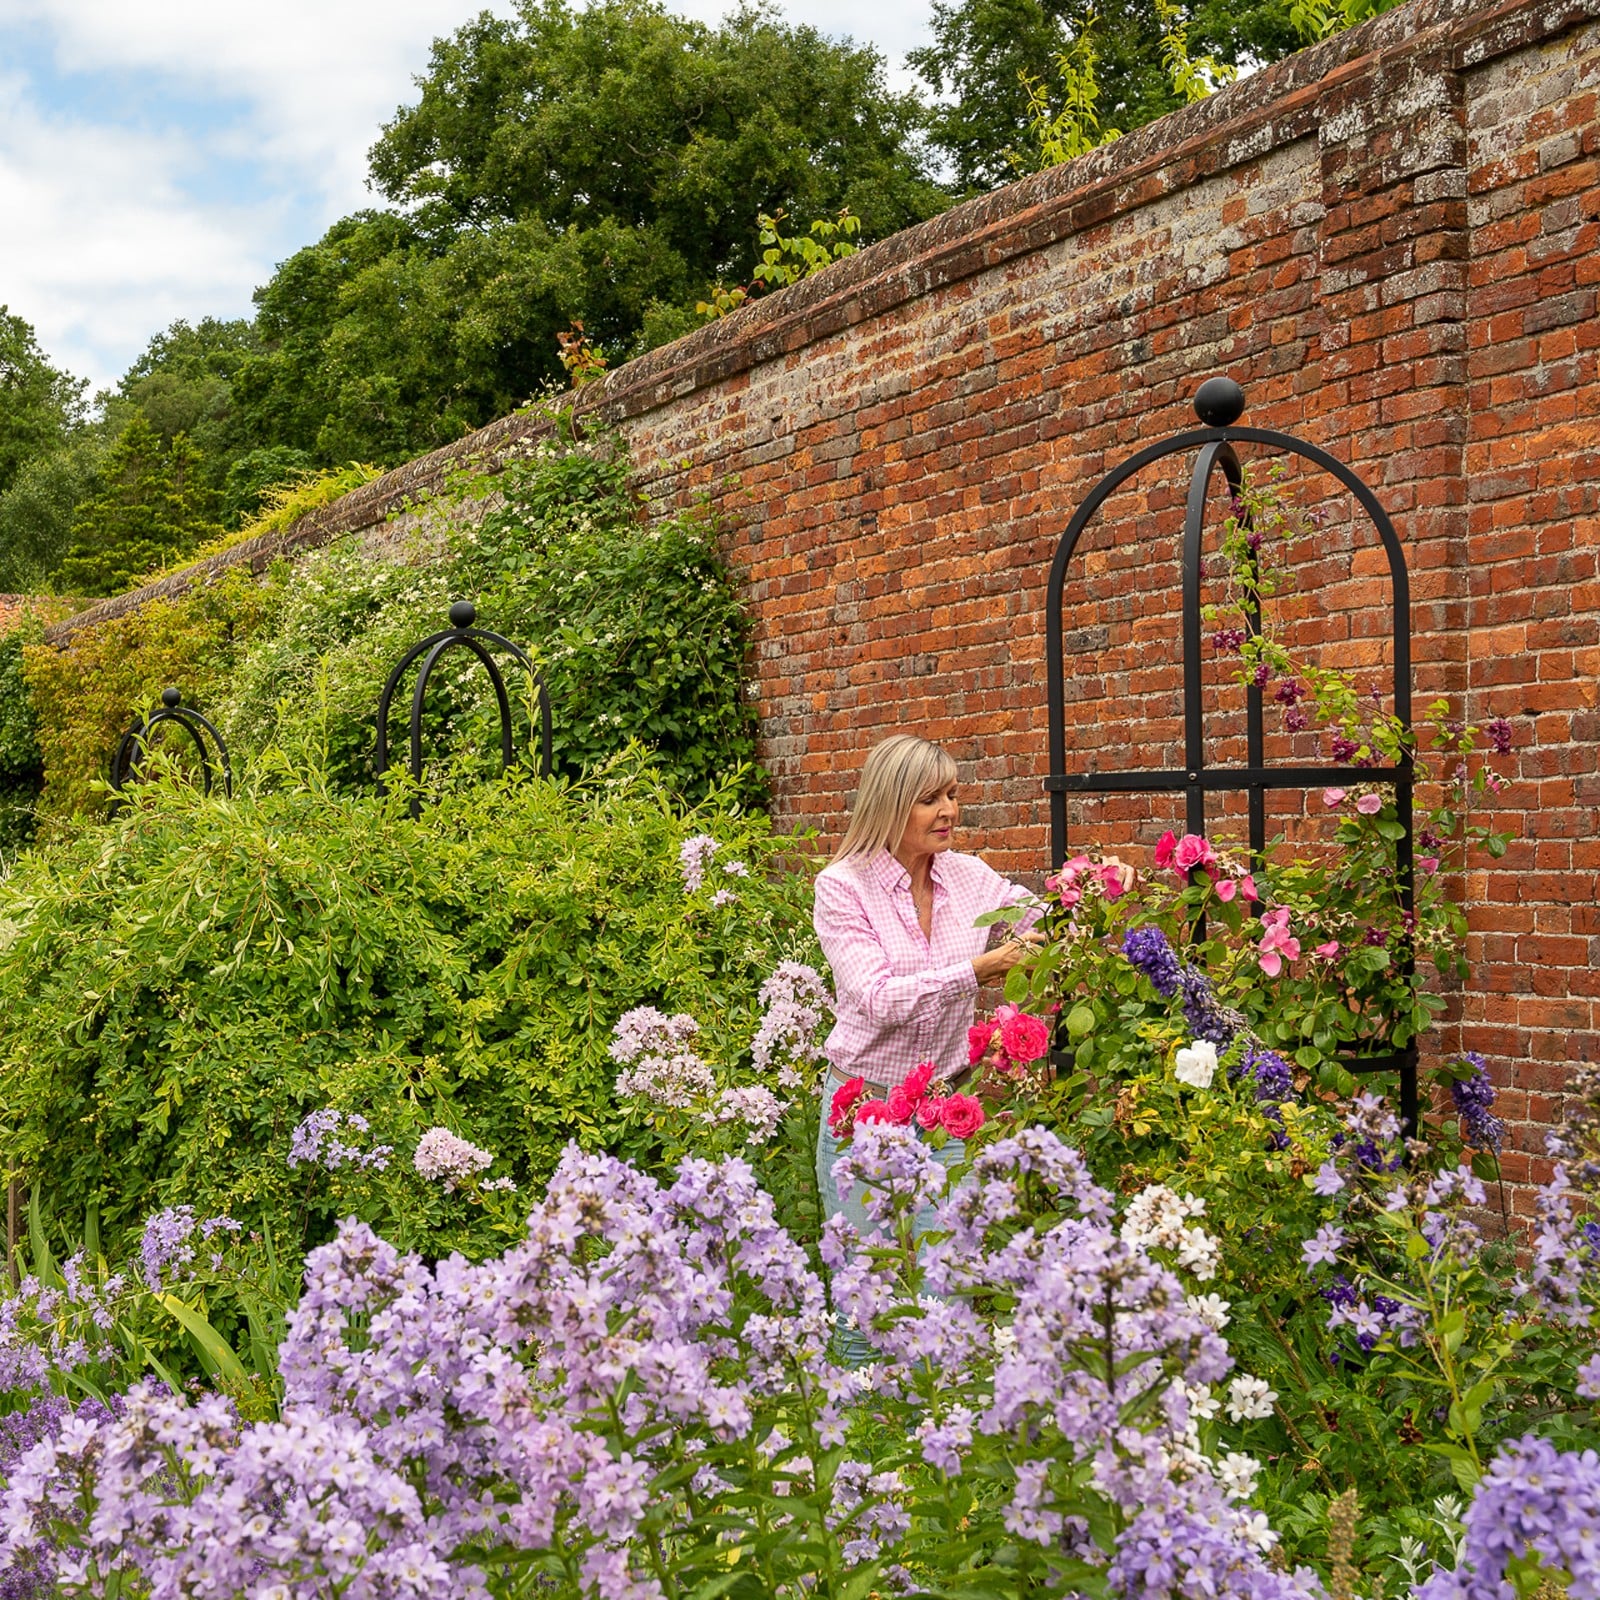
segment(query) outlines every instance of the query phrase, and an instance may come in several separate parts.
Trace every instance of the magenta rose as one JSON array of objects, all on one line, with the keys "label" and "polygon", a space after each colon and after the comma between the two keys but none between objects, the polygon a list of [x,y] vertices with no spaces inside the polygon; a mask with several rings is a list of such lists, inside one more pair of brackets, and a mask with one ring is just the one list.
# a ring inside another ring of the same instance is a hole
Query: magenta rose
[{"label": "magenta rose", "polygon": [[1211,867],[1216,861],[1216,853],[1205,836],[1188,834],[1179,841],[1173,854],[1173,865],[1177,870],[1186,873],[1196,868]]},{"label": "magenta rose", "polygon": [[997,1013],[1003,1046],[1010,1061],[1020,1064],[1036,1061],[1044,1056],[1049,1049],[1050,1029],[1044,1021],[1013,1006],[1002,1006]]},{"label": "magenta rose", "polygon": [[865,1080],[858,1076],[849,1080],[836,1091],[832,1099],[828,1120],[829,1130],[837,1134],[849,1123],[852,1109],[865,1091]]},{"label": "magenta rose", "polygon": [[916,1065],[908,1074],[904,1082],[904,1086],[916,1100],[920,1100],[927,1091],[932,1081],[936,1068],[932,1061],[925,1061]]},{"label": "magenta rose", "polygon": [[888,1093],[886,1103],[889,1120],[898,1125],[908,1124],[912,1120],[921,1096],[910,1091],[906,1084],[902,1083],[891,1088]]},{"label": "magenta rose", "polygon": [[968,1032],[968,1065],[975,1065],[982,1059],[988,1050],[996,1029],[996,1024],[991,1021],[970,1026]]},{"label": "magenta rose", "polygon": [[880,1099],[872,1099],[861,1102],[856,1109],[854,1121],[858,1123],[885,1122],[894,1122],[888,1103]]},{"label": "magenta rose", "polygon": [[941,1123],[947,1133],[956,1138],[965,1139],[977,1132],[984,1124],[985,1114],[981,1103],[976,1097],[953,1093],[942,1102]]}]

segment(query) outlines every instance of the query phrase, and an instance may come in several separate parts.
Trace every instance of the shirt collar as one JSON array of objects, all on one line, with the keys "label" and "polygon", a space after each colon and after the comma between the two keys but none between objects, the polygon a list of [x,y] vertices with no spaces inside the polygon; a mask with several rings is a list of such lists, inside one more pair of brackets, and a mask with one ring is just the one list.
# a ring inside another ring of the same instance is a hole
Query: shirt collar
[{"label": "shirt collar", "polygon": [[[879,881],[887,890],[909,889],[910,875],[892,852],[885,848],[874,859],[873,866]],[[944,888],[940,855],[935,855],[930,864],[930,877],[936,891],[943,892]]]}]

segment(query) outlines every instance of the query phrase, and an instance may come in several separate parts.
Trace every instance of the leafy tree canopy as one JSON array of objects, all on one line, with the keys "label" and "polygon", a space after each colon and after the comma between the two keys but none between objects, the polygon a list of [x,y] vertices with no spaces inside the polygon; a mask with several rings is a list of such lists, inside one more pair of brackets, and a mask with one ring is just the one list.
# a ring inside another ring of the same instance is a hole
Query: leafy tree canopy
[{"label": "leafy tree canopy", "polygon": [[82,417],[83,396],[88,384],[54,367],[39,347],[32,326],[0,304],[0,496],[11,487],[26,462],[59,447]]},{"label": "leafy tree canopy", "polygon": [[1128,131],[1179,107],[1183,102],[1163,58],[1163,40],[1176,21],[1186,26],[1188,52],[1234,66],[1260,65],[1291,53],[1303,44],[1291,20],[1289,0],[1200,0],[1189,6],[1159,6],[1155,0],[1106,0],[1098,6],[1083,0],[933,0],[932,43],[911,53],[907,61],[939,97],[930,125],[931,140],[947,157],[962,188],[991,189],[1040,165],[1030,130],[1029,99],[1020,74],[1047,80],[1054,75],[1057,58],[1088,32],[1097,56],[1100,124]]},{"label": "leafy tree canopy", "polygon": [[348,217],[286,262],[257,296],[262,353],[245,358],[234,384],[255,441],[309,452],[319,461],[403,459],[504,413],[559,376],[556,335],[577,318],[612,353],[628,353],[693,326],[693,307],[720,276],[749,277],[757,261],[756,214],[781,208],[806,221],[849,207],[876,238],[938,212],[950,198],[931,178],[915,99],[886,89],[879,55],[748,9],[715,28],[671,16],[651,0],[609,0],[584,10],[560,0],[526,0],[512,20],[482,16],[436,44],[417,103],[398,112],[370,153],[374,186],[398,209]]}]

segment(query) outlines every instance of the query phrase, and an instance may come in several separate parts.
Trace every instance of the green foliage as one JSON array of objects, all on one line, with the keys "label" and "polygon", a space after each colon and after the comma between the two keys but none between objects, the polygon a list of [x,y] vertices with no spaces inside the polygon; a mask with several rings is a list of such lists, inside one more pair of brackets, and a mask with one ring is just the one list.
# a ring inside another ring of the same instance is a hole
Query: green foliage
[{"label": "green foliage", "polygon": [[244,647],[271,613],[273,590],[256,585],[244,571],[235,570],[177,600],[161,600],[79,632],[66,650],[38,642],[24,648],[24,673],[45,767],[41,811],[56,820],[103,810],[108,797],[104,785],[108,762],[121,734],[155,705],[163,688],[176,684],[190,704],[212,709],[232,677]]},{"label": "green foliage", "polygon": [[106,454],[105,442],[97,429],[83,429],[74,433],[65,444],[25,460],[10,488],[0,495],[0,592],[38,594],[46,592],[71,543],[73,520],[78,506],[97,490]]},{"label": "green foliage", "polygon": [[165,446],[142,412],[135,414],[107,455],[100,492],[75,508],[70,546],[55,577],[62,590],[83,597],[113,595],[135,586],[140,578],[179,557],[192,553],[203,541],[222,532],[216,521],[216,496],[203,482],[200,454],[181,433]]},{"label": "green foliage", "polygon": [[311,458],[304,450],[280,445],[246,451],[228,464],[223,487],[223,520],[229,526],[245,525],[254,520],[283,488],[298,481],[313,470]]},{"label": "green foliage", "polygon": [[1049,88],[1023,71],[1022,82],[1027,94],[1040,165],[1044,166],[1060,165],[1121,136],[1117,128],[1100,129],[1097,111],[1100,89],[1096,71],[1097,59],[1090,30],[1086,27],[1069,49],[1058,54],[1056,63],[1063,102],[1058,110],[1052,108]]},{"label": "green foliage", "polygon": [[[271,1225],[281,1248],[296,1251],[331,1225],[332,1202],[311,1176],[285,1166],[292,1129],[324,1104],[365,1114],[406,1157],[425,1128],[443,1123],[499,1156],[523,1183],[543,1176],[568,1138],[598,1145],[615,1130],[607,1040],[616,1017],[639,1003],[692,1012],[725,1039],[747,1041],[755,1031],[757,988],[774,963],[807,942],[810,880],[758,816],[729,809],[723,794],[689,817],[646,765],[630,757],[576,785],[510,781],[443,797],[413,822],[403,797],[340,799],[304,773],[293,787],[231,802],[151,785],[108,826],[22,860],[0,889],[0,1007],[9,1018],[0,1070],[0,1135],[13,1169],[40,1176],[53,1194],[97,1202],[109,1248],[158,1206],[181,1203]],[[750,868],[733,905],[686,900],[676,864],[683,839],[711,831]],[[438,1251],[480,1239],[481,1218],[443,1210],[418,1187],[416,1222]]]},{"label": "green foliage", "polygon": [[32,326],[0,304],[0,496],[11,488],[26,463],[62,445],[80,418],[86,380],[78,380],[52,366],[39,347]]},{"label": "green foliage", "polygon": [[[1062,54],[1070,56],[1093,27],[1098,119],[1127,132],[1187,102],[1197,81],[1219,82],[1222,69],[1270,62],[1293,52],[1301,43],[1289,16],[1289,0],[1261,0],[1242,6],[1208,0],[1186,7],[1162,0],[934,0],[931,43],[910,53],[907,61],[939,98],[930,113],[930,137],[951,163],[961,187],[986,190],[1046,161],[1034,136],[1037,86],[1049,81]],[[1181,56],[1173,56],[1172,43],[1182,39]],[[1201,73],[1173,72],[1174,63]]]},{"label": "green foliage", "polygon": [[558,0],[526,0],[511,18],[479,17],[436,45],[417,103],[400,111],[370,152],[374,187],[398,209],[352,215],[286,261],[257,295],[259,351],[240,364],[234,398],[253,448],[294,448],[322,464],[353,457],[394,464],[508,412],[562,376],[556,337],[580,321],[593,347],[628,353],[693,326],[693,306],[719,278],[749,278],[759,258],[747,224],[753,211],[827,215],[847,206],[878,236],[938,212],[949,198],[932,179],[916,138],[921,114],[912,98],[888,91],[877,55],[750,10],[713,28],[672,16],[647,0],[618,0],[582,9]]},{"label": "green foliage", "polygon": [[[495,479],[474,483],[463,504],[438,503],[421,532],[377,557],[362,539],[350,536],[259,583],[237,568],[212,584],[81,631],[66,650],[30,647],[25,668],[45,763],[44,815],[58,819],[105,809],[105,765],[122,731],[172,683],[223,728],[240,782],[284,782],[283,757],[339,792],[373,792],[377,700],[394,661],[417,640],[442,626],[452,599],[473,598],[483,624],[532,649],[550,685],[557,769],[573,777],[636,739],[654,751],[668,781],[693,800],[737,767],[745,800],[759,800],[754,710],[741,696],[747,630],[710,521],[694,515],[644,523],[613,440],[582,446],[554,442]],[[498,773],[498,718],[488,677],[469,655],[456,651],[434,676],[426,709],[431,785]],[[356,466],[284,489],[264,516],[227,543],[280,524],[368,478],[373,469]],[[410,686],[398,697],[390,730],[392,748],[404,751]],[[519,749],[530,749],[530,697],[513,695]],[[501,503],[485,518],[476,499],[493,488]]]},{"label": "green foliage", "polygon": [[1290,0],[1290,19],[1303,41],[1315,42],[1357,25],[1396,7],[1403,0]]}]

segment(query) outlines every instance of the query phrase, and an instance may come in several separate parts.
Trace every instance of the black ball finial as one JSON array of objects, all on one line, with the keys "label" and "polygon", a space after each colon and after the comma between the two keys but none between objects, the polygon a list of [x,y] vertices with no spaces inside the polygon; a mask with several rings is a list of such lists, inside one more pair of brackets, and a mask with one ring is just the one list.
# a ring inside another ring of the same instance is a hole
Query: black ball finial
[{"label": "black ball finial", "polygon": [[453,627],[459,630],[469,629],[474,623],[476,618],[476,609],[474,603],[467,601],[458,601],[450,608],[449,619]]},{"label": "black ball finial", "polygon": [[1195,413],[1202,424],[1211,427],[1226,427],[1236,422],[1245,410],[1246,400],[1242,387],[1232,379],[1222,375],[1205,380],[1196,392],[1193,403]]},{"label": "black ball finial", "polygon": [[162,691],[161,700],[168,709],[176,709],[181,701],[180,691],[175,687],[169,686]]}]

